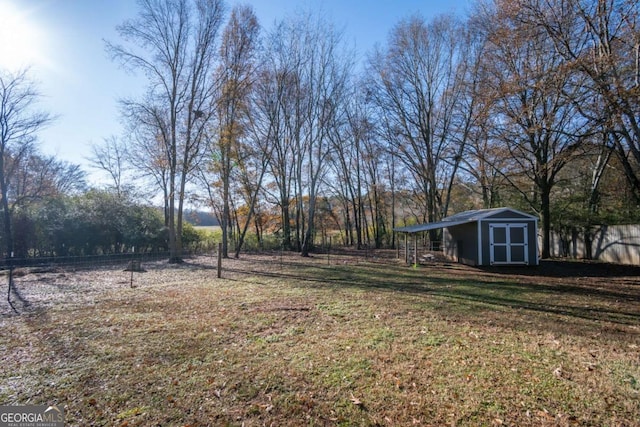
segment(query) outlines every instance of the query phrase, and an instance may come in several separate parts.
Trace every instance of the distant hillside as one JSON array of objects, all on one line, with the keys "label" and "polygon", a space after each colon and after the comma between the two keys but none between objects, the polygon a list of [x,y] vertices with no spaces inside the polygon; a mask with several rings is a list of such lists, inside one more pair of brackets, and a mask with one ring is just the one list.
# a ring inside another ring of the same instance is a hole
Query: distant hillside
[{"label": "distant hillside", "polygon": [[184,219],[191,224],[197,226],[219,226],[219,223],[217,219],[212,213],[203,211],[185,211],[184,215]]}]

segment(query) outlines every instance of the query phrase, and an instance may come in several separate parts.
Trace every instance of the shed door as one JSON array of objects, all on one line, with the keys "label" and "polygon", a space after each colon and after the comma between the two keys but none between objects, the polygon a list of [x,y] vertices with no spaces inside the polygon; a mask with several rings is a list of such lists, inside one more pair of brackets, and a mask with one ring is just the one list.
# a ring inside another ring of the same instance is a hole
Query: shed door
[{"label": "shed door", "polygon": [[490,234],[490,260],[491,264],[528,264],[528,241],[527,224],[489,224]]}]

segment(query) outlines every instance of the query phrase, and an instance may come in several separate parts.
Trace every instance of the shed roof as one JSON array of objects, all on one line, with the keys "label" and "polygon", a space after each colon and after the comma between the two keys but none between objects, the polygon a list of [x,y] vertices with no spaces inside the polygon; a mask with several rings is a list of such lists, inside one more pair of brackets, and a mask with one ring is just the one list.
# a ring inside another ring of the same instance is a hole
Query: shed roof
[{"label": "shed roof", "polygon": [[410,234],[421,232],[428,231],[436,229],[449,227],[466,223],[467,221],[446,221],[444,218],[442,221],[438,222],[420,224],[416,224],[408,226],[394,228],[395,232],[409,233]]},{"label": "shed roof", "polygon": [[399,232],[412,234],[441,228],[445,228],[472,222],[483,220],[508,211],[512,212],[516,215],[525,219],[538,220],[535,216],[530,215],[508,207],[501,208],[485,209],[464,211],[444,218],[438,222],[411,225],[409,226],[394,228],[394,231]]}]

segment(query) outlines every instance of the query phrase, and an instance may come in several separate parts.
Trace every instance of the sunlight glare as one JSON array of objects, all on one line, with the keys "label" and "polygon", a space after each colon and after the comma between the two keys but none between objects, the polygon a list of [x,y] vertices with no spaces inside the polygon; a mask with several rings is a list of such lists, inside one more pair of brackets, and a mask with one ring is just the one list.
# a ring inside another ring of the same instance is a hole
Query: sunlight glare
[{"label": "sunlight glare", "polygon": [[30,66],[40,67],[41,66],[50,66],[49,61],[45,53],[45,34],[39,27],[33,15],[30,11],[18,9],[10,0],[0,0],[0,68],[15,72],[16,70]]}]

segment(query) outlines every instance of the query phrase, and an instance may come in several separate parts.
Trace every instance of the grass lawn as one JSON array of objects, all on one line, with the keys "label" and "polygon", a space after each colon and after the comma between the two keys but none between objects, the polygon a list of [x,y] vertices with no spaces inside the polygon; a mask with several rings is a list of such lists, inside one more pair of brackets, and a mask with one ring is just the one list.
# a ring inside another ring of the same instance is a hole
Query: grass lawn
[{"label": "grass lawn", "polygon": [[392,259],[343,256],[304,258],[293,255],[269,255],[245,255],[239,260],[224,260],[223,279],[217,279],[211,258],[197,258],[175,268],[161,263],[144,263],[147,272],[134,274],[135,289],[130,287],[130,274],[119,268],[73,271],[23,272],[15,283],[30,305],[19,315],[12,314],[5,300],[0,305],[0,404],[62,404],[68,426],[426,426],[529,425],[640,426],[640,269],[577,263],[545,262],[541,267],[528,269],[484,270],[441,262],[410,268]]}]

